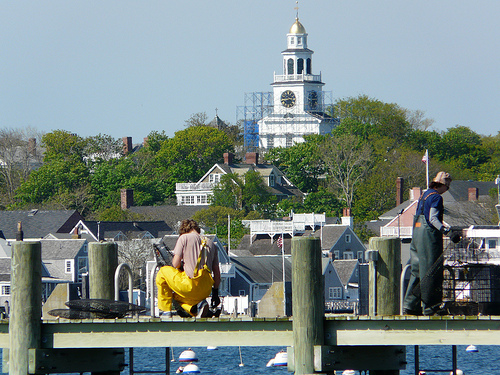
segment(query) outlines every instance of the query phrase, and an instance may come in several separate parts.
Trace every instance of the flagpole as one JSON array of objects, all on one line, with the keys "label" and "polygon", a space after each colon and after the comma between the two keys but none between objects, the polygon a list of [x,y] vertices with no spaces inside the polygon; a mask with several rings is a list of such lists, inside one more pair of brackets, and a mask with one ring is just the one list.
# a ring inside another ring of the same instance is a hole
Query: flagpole
[{"label": "flagpole", "polygon": [[429,189],[429,158],[428,149],[426,149],[426,177],[427,185],[427,189]]},{"label": "flagpole", "polygon": [[285,285],[285,280],[286,282],[285,273],[285,268],[284,249],[284,242],[283,233],[281,234],[282,244],[281,250],[282,252],[282,263],[283,283],[283,302],[284,316],[286,316],[286,295],[285,290],[286,292]]}]

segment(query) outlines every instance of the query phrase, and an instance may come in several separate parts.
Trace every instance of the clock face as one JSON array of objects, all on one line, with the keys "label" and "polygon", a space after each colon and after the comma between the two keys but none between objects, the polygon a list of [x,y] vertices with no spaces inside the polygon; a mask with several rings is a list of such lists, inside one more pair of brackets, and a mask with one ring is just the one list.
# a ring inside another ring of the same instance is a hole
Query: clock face
[{"label": "clock face", "polygon": [[290,90],[285,90],[281,95],[281,103],[284,107],[289,108],[293,107],[295,105],[296,101],[296,97],[294,93]]},{"label": "clock face", "polygon": [[317,107],[318,101],[318,94],[317,92],[313,90],[314,91],[310,91],[308,95],[308,102],[309,106],[311,109],[315,109]]}]

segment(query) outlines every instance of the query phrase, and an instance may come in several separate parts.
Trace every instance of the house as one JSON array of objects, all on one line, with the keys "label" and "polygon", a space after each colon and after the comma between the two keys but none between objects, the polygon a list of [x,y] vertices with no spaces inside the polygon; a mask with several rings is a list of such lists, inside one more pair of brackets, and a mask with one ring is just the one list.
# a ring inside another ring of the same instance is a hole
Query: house
[{"label": "house", "polygon": [[44,269],[42,273],[42,300],[45,301],[53,291],[57,284],[64,283],[68,283],[73,284],[82,282],[82,276],[88,273],[88,241],[85,239],[41,239],[42,258],[42,262]]},{"label": "house", "polygon": [[144,221],[124,222],[102,221],[94,221],[80,220],[66,233],[80,234],[78,235],[86,234],[91,235],[94,240],[97,241],[103,239],[111,241],[123,241],[131,239],[149,239],[160,238],[166,234],[172,233],[172,229],[163,221]]},{"label": "house", "polygon": [[366,248],[362,242],[353,230],[351,226],[341,225],[325,225],[318,231],[314,232],[313,236],[321,238],[322,248],[323,252],[330,258],[335,260],[346,259],[344,260],[353,259],[357,259],[360,263],[364,263],[364,255]]},{"label": "house", "polygon": [[333,260],[330,258],[322,258],[323,268],[323,274],[325,282],[325,303],[326,311],[337,313],[346,312],[354,313],[358,312],[360,279],[359,270],[359,263],[357,259],[339,260]]},{"label": "house", "polygon": [[261,317],[264,310],[269,311],[270,309],[276,312],[273,316],[284,315],[283,298],[283,268],[285,271],[285,281],[286,307],[287,315],[291,315],[291,256],[273,256],[260,256],[236,257],[231,259],[236,268],[235,278],[231,281],[230,290],[231,296],[247,296],[249,305],[253,302],[258,304],[273,286],[278,283],[280,286],[276,288],[279,292],[272,298],[268,297],[267,306],[258,306],[259,315]]},{"label": "house", "polygon": [[252,152],[246,154],[246,162],[239,164],[233,163],[233,153],[224,153],[224,164],[217,163],[208,170],[200,180],[194,183],[177,183],[175,192],[178,206],[189,205],[197,205],[208,206],[210,203],[210,197],[213,193],[213,189],[220,181],[222,175],[233,174],[242,177],[249,171],[254,171],[259,173],[262,177],[271,194],[277,197],[278,201],[291,197],[297,197],[302,199],[304,194],[296,187],[286,177],[276,166],[272,165],[259,163],[259,153]]},{"label": "house", "polygon": [[18,228],[18,223],[22,223],[22,229],[25,240],[38,240],[45,237],[49,233],[69,233],[79,221],[84,219],[77,210],[40,210],[34,209],[27,211],[0,211],[0,229],[3,233],[5,238],[12,241],[16,239]]}]

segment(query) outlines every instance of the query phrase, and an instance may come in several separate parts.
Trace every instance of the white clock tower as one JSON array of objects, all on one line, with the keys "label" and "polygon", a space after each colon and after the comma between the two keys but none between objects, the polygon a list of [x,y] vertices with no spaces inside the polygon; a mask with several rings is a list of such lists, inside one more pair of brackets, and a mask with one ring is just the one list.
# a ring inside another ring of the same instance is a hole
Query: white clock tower
[{"label": "white clock tower", "polygon": [[313,51],[307,48],[307,32],[297,17],[287,36],[287,49],[282,52],[283,60],[283,75],[274,74],[273,91],[273,112],[259,121],[259,147],[263,150],[268,150],[274,147],[288,147],[304,141],[303,136],[311,134],[329,134],[338,122],[326,113],[322,88],[321,75],[312,74],[312,59]]}]

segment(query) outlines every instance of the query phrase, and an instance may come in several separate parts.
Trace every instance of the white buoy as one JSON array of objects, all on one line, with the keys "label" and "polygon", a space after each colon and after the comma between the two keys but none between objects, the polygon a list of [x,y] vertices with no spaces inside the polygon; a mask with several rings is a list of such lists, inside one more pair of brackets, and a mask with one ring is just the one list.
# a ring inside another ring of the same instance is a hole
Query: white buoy
[{"label": "white buoy", "polygon": [[196,364],[192,363],[190,363],[184,367],[183,372],[183,373],[188,374],[195,374],[200,373],[200,369],[199,368]]},{"label": "white buoy", "polygon": [[197,362],[198,360],[195,353],[192,349],[189,348],[189,349],[183,351],[179,356],[179,361],[182,362]]},{"label": "white buoy", "polygon": [[274,366],[287,366],[287,352],[283,351],[281,351],[277,353],[274,359],[273,367]]},{"label": "white buoy", "polygon": [[474,345],[470,345],[466,348],[466,352],[478,352],[478,350],[476,346]]},{"label": "white buoy", "polygon": [[450,375],[460,375],[464,375],[464,372],[462,370],[458,369],[456,370],[456,374],[453,373],[453,371],[450,372]]}]

